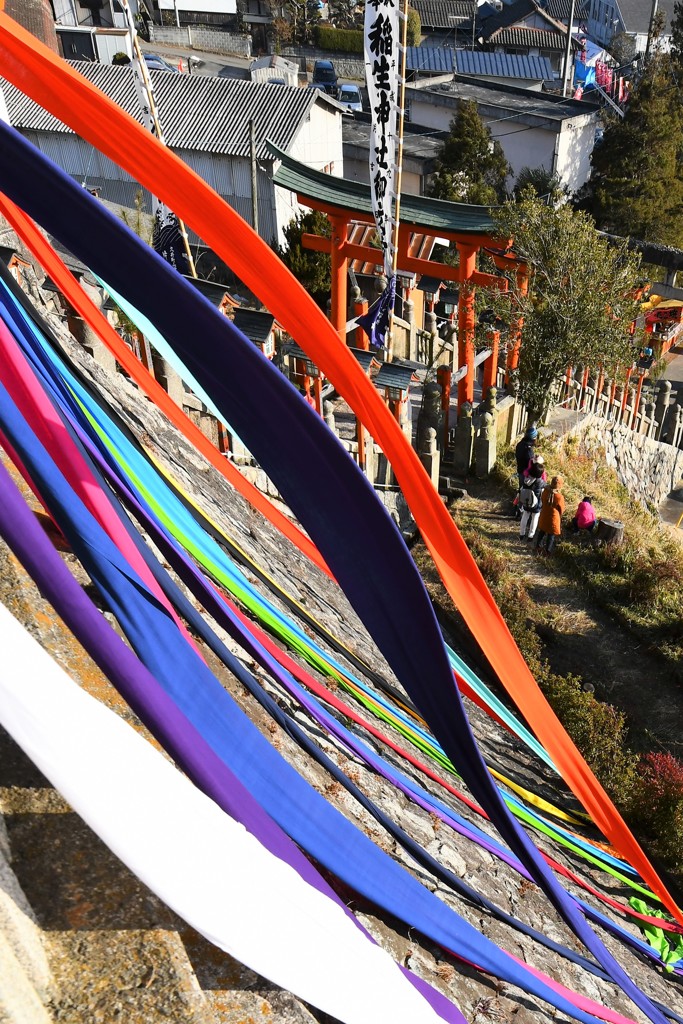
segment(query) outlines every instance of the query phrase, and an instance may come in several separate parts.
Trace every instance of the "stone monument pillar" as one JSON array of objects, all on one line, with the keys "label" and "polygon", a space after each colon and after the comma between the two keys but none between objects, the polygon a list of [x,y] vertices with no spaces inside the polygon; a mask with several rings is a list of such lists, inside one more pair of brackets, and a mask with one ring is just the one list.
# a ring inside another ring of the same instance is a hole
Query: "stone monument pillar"
[{"label": "stone monument pillar", "polygon": [[434,486],[438,491],[440,467],[440,454],[437,443],[437,432],[434,427],[430,426],[423,432],[422,442],[418,448],[418,454],[421,462],[429,476]]},{"label": "stone monument pillar", "polygon": [[[114,374],[116,370],[116,361],[114,356],[102,341],[97,333],[88,325],[86,321],[82,321],[82,334],[81,343],[99,365],[108,372]],[[95,278],[89,271],[81,276],[81,286],[86,294],[101,312],[103,304],[102,292]]]},{"label": "stone monument pillar", "polygon": [[454,455],[453,463],[455,472],[462,476],[467,476],[470,471],[473,457],[474,435],[474,429],[472,415],[472,405],[468,402],[464,402],[460,408],[455,436]]},{"label": "stone monument pillar", "polygon": [[496,442],[495,415],[487,410],[481,418],[481,425],[474,444],[475,460],[475,470],[477,478],[484,478],[490,474],[496,462]]}]

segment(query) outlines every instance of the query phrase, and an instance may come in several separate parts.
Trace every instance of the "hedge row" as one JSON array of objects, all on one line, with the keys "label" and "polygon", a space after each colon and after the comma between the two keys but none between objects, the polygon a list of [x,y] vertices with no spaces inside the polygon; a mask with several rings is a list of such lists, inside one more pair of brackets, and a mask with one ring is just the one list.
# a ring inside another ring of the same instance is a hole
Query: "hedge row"
[{"label": "hedge row", "polygon": [[315,29],[315,40],[317,48],[325,51],[363,55],[364,36],[363,31],[352,29],[341,29],[333,28],[327,25],[317,25]]}]

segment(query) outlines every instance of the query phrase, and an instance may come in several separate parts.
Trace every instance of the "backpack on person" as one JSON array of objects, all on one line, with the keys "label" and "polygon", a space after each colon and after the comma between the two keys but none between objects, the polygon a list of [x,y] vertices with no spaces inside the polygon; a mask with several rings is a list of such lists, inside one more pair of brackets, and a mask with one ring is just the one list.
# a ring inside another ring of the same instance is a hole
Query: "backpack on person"
[{"label": "backpack on person", "polygon": [[537,494],[529,484],[527,480],[525,480],[520,490],[519,497],[519,504],[522,510],[529,512],[536,510],[539,502]]}]

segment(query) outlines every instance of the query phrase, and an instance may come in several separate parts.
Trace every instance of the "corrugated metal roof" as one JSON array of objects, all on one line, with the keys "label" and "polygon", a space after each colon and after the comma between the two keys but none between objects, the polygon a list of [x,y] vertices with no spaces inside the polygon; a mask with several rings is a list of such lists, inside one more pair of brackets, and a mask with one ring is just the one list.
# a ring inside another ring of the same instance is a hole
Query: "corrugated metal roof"
[{"label": "corrugated metal roof", "polygon": [[[487,41],[489,45],[497,45],[527,48],[538,48],[546,50],[565,52],[566,35],[558,32],[524,27],[509,27],[499,29],[490,36]],[[573,38],[572,43],[574,48],[578,48],[578,43]]]},{"label": "corrugated metal roof", "polygon": [[[572,0],[539,0],[539,5],[553,18],[558,21],[564,22],[568,22],[571,12],[571,4]],[[575,20],[584,21],[589,17],[589,7],[588,3],[582,4],[580,2],[576,4],[575,15]]]},{"label": "corrugated metal roof", "polygon": [[460,21],[464,21],[471,17],[472,9],[471,0],[412,0],[411,6],[415,9],[420,16],[421,23],[423,28],[452,30]]},{"label": "corrugated metal roof", "polygon": [[408,71],[417,73],[448,74],[454,72],[454,65],[453,50],[449,47],[413,46],[406,49],[406,66]]},{"label": "corrugated metal roof", "polygon": [[[235,156],[248,157],[250,149],[249,120],[254,118],[257,158],[269,160],[272,155],[265,145],[268,138],[285,151],[290,146],[300,125],[308,115],[314,103],[326,103],[337,109],[319,90],[300,89],[217,77],[178,75],[151,70],[165,140],[171,148]],[[73,62],[75,68],[128,113],[141,121],[130,67]],[[51,132],[70,132],[65,125],[4,80],[0,80],[7,104],[11,124],[18,128]]]},{"label": "corrugated metal roof", "polygon": [[299,65],[290,60],[277,55],[266,55],[254,60],[249,67],[250,73],[256,70],[264,68],[267,69],[277,69],[294,72],[298,73]]},{"label": "corrugated metal roof", "polygon": [[397,362],[385,362],[381,366],[374,380],[375,386],[396,389],[403,391],[407,391],[413,379],[414,372],[412,367],[402,365]]},{"label": "corrugated metal roof", "polygon": [[455,51],[456,72],[463,74],[493,76],[501,78],[545,80],[553,80],[553,71],[549,58],[531,56],[511,55],[494,52],[485,52],[473,50],[459,49]]},{"label": "corrugated metal roof", "polygon": [[243,308],[237,308],[234,314],[234,325],[251,340],[260,343],[265,342],[273,329],[275,319],[273,315],[267,312]]}]

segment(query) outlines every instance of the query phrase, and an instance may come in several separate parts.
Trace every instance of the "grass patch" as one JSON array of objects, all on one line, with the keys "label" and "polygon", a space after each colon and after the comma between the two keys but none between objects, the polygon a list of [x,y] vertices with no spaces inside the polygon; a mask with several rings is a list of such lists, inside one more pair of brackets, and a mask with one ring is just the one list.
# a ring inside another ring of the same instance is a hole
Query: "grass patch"
[{"label": "grass patch", "polygon": [[[548,702],[588,764],[629,824],[648,840],[648,846],[679,879],[683,881],[683,762],[668,754],[653,752],[642,755],[630,747],[628,717],[612,705],[596,698],[579,676],[553,673],[546,658],[539,630],[571,621],[578,613],[559,604],[549,608],[535,604],[523,576],[512,567],[506,550],[491,533],[490,523],[454,507],[461,532],[486,581],[507,624]],[[593,494],[598,514],[625,521],[625,543],[620,549],[561,544],[562,557],[554,564],[589,587],[593,598],[615,613],[621,625],[638,632],[657,633],[658,652],[668,659],[679,657],[683,643],[679,609],[683,591],[683,554],[648,512],[632,502],[611,471],[572,451],[552,455],[553,473],[564,475],[568,509],[572,512],[585,493]],[[413,551],[433,600],[451,617],[457,611],[439,581],[427,551],[420,545]],[[509,452],[498,467],[502,509],[506,509],[514,457]]]},{"label": "grass patch", "polygon": [[[564,477],[564,491],[567,504],[566,525],[585,493],[593,496],[597,515],[625,522],[624,543],[621,547],[593,546],[579,543],[565,533],[565,541],[557,547],[556,559],[568,573],[584,585],[593,599],[655,655],[665,659],[674,679],[683,683],[683,625],[681,614],[683,603],[683,548],[659,520],[657,515],[632,499],[607,465],[582,451],[578,439],[572,436],[551,450],[546,458],[554,473]],[[499,460],[498,473],[500,482],[508,479],[514,468],[514,453],[507,448]]]}]

